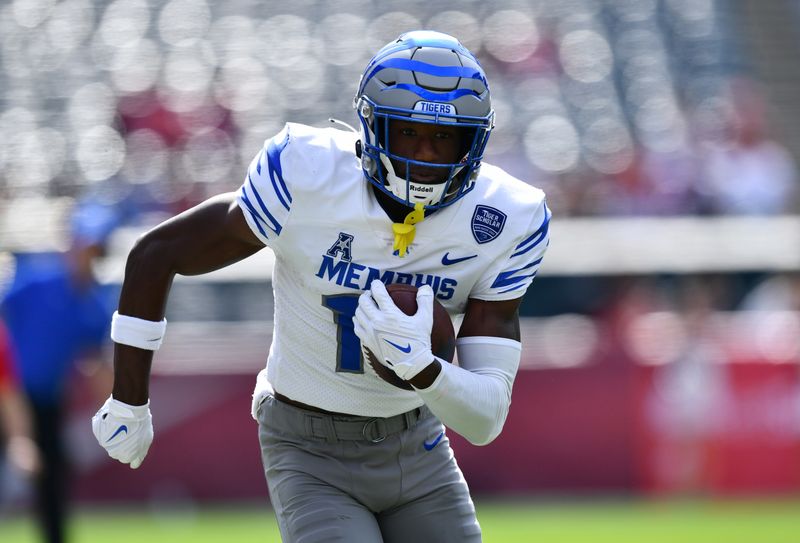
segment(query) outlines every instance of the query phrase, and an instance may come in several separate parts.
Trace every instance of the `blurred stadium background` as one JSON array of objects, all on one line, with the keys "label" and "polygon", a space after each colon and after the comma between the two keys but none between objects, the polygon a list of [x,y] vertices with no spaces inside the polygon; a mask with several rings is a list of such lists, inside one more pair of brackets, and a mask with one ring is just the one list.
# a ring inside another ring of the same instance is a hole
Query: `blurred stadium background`
[{"label": "blurred stadium background", "polygon": [[[800,222],[796,163],[800,153],[800,2],[793,0],[684,0],[312,1],[279,2],[179,0],[3,0],[0,11],[0,289],[12,277],[18,256],[63,247],[65,218],[76,202],[89,200],[114,206],[125,218],[99,271],[104,282],[119,284],[127,251],[140,231],[219,192],[237,189],[252,155],[287,120],[323,126],[331,116],[352,123],[351,99],[364,64],[378,47],[406,29],[425,27],[455,34],[479,57],[489,76],[498,120],[486,158],[546,191],[555,217],[551,251],[523,306],[524,353],[506,432],[489,447],[476,448],[453,436],[460,461],[478,501],[488,541],[548,541],[590,540],[637,541],[667,533],[672,541],[800,541]],[[143,533],[174,541],[210,507],[254,508],[251,532],[236,532],[237,541],[262,541],[269,522],[254,423],[249,417],[249,394],[268,347],[272,310],[268,250],[241,264],[205,277],[177,280],[168,309],[171,335],[154,363],[153,406],[157,438],[145,465],[135,473],[108,460],[91,436],[88,419],[97,407],[76,379],[70,433],[81,541],[111,540],[100,527],[110,505],[134,515],[129,527],[155,519]],[[0,510],[0,541],[33,541],[27,521],[10,520],[28,508],[30,489],[7,475]],[[521,510],[519,536],[499,536],[507,520],[492,522],[495,510]],[[165,536],[165,512],[175,512],[181,528]],[[651,505],[690,498],[690,505]],[[513,499],[514,508],[492,506]]]}]

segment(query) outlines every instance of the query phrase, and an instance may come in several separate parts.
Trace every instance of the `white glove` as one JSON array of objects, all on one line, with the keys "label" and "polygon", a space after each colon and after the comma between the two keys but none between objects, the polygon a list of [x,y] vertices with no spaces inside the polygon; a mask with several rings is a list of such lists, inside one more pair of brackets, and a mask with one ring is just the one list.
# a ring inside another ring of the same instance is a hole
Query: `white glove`
[{"label": "white glove", "polygon": [[375,356],[379,362],[393,370],[398,377],[405,380],[411,379],[433,362],[434,358],[431,349],[431,333],[433,321],[433,291],[429,285],[424,285],[417,290],[418,309],[415,315],[408,316],[394,304],[383,283],[379,280],[374,280],[371,284],[371,291],[366,291],[360,296],[354,319],[354,331],[361,341],[362,349],[366,346]]},{"label": "white glove", "polygon": [[110,396],[92,419],[92,430],[99,444],[108,452],[109,456],[125,464],[129,464],[132,469],[138,468],[146,456],[153,439],[153,434],[152,418],[149,407],[149,403],[139,406],[132,406],[114,399]]}]

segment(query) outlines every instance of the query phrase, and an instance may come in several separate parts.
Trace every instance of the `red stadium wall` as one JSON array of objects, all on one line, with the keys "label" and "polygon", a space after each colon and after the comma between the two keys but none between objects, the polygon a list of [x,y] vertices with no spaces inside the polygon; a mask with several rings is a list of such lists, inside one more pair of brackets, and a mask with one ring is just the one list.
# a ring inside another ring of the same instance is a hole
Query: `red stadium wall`
[{"label": "red stadium wall", "polygon": [[[487,447],[474,447],[452,431],[448,435],[472,489],[477,493],[528,493],[532,491],[633,491],[636,485],[633,444],[633,373],[625,368],[609,372],[599,367],[580,370],[525,371],[520,374],[515,384],[513,407],[503,434]],[[257,498],[266,496],[266,486],[262,474],[256,424],[249,416],[249,395],[252,388],[252,376],[161,376],[153,380],[153,413],[156,438],[145,463],[136,471],[95,455],[94,461],[78,479],[78,499],[94,501],[191,498],[200,500]]]},{"label": "red stadium wall", "polygon": [[[587,493],[714,494],[794,493],[800,491],[800,373],[797,357],[759,357],[726,350],[712,362],[686,358],[662,365],[627,355],[625,350],[598,343],[582,362],[573,367],[543,368],[541,350],[527,347],[514,389],[512,408],[503,434],[487,447],[473,447],[453,432],[448,433],[462,468],[475,494]],[[144,465],[135,472],[106,458],[91,436],[88,420],[95,407],[83,394],[77,394],[72,427],[77,499],[93,502],[140,500],[232,500],[263,499],[267,493],[262,473],[256,425],[248,413],[254,375],[155,375],[151,390],[156,438]]]},{"label": "red stadium wall", "polygon": [[511,411],[503,433],[490,445],[483,447],[472,446],[453,432],[449,434],[461,466],[473,491],[479,493],[582,492],[592,491],[629,492],[636,487],[636,474],[634,470],[634,382],[632,368],[608,367],[600,365],[577,369],[522,371],[515,382]]},{"label": "red stadium wall", "polygon": [[716,384],[713,389],[704,391],[704,402],[692,409],[703,409],[702,417],[687,416],[687,409],[681,408],[661,382],[664,378],[655,368],[641,368],[639,378],[640,401],[636,449],[640,476],[639,487],[648,492],[659,494],[681,492],[710,492],[718,494],[791,493],[800,491],[800,372],[795,364],[772,364],[765,361],[752,361],[744,363],[727,364],[716,369]]}]

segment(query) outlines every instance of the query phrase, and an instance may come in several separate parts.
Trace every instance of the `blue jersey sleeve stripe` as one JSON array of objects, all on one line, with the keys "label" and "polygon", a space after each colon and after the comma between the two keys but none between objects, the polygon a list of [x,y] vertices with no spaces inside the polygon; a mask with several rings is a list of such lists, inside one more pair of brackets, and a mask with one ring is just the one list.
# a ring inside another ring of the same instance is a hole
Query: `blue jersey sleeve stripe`
[{"label": "blue jersey sleeve stripe", "polygon": [[521,276],[516,276],[503,278],[501,281],[498,275],[498,279],[493,283],[492,288],[497,288],[504,287],[517,284],[526,280],[529,278],[532,278],[536,276],[536,272],[532,273]]},{"label": "blue jersey sleeve stripe", "polygon": [[288,131],[285,138],[280,144],[276,144],[274,140],[270,141],[267,150],[269,172],[273,187],[278,198],[287,211],[291,208],[288,204],[292,202],[292,198],[283,178],[280,160],[280,155],[288,143],[289,138]]},{"label": "blue jersey sleeve stripe", "polygon": [[500,290],[499,294],[502,294],[514,291],[514,290],[518,290],[525,287],[525,285],[524,284],[520,284],[501,291]]},{"label": "blue jersey sleeve stripe", "polygon": [[498,288],[513,285],[530,277],[535,276],[536,272],[535,271],[531,274],[520,276],[516,276],[515,274],[523,271],[540,264],[543,259],[542,257],[532,262],[521,268],[500,273],[491,286],[491,288]]},{"label": "blue jersey sleeve stripe", "polygon": [[264,220],[258,215],[252,204],[248,198],[243,187],[240,192],[241,198],[245,205],[249,214],[250,214],[253,219],[253,223],[255,224],[259,231],[265,238],[269,238],[260,223]]},{"label": "blue jersey sleeve stripe", "polygon": [[549,228],[549,224],[551,216],[549,213],[546,213],[546,217],[541,225],[536,231],[523,241],[517,245],[516,250],[521,248],[539,235],[548,232]]},{"label": "blue jersey sleeve stripe", "polygon": [[279,235],[282,229],[281,225],[269,211],[264,203],[264,202],[254,185],[250,175],[248,172],[247,182],[248,180],[248,187],[252,192],[256,199],[261,209],[272,224],[270,225],[262,216],[262,221],[269,227]]},{"label": "blue jersey sleeve stripe", "polygon": [[259,175],[261,174],[261,170],[262,166],[261,163],[265,155],[265,153],[263,149],[262,150],[256,162],[256,170]]},{"label": "blue jersey sleeve stripe", "polygon": [[[537,272],[534,273],[508,278],[502,281],[496,280],[492,287],[497,288],[509,286],[524,282],[529,278],[532,278],[536,276]],[[502,292],[507,292],[507,290]]]},{"label": "blue jersey sleeve stripe", "polygon": [[529,251],[535,247],[545,239],[549,230],[549,223],[552,216],[545,204],[545,219],[539,228],[532,234],[514,248],[519,250],[510,257],[516,257]]},{"label": "blue jersey sleeve stripe", "polygon": [[[535,248],[537,246],[544,240],[546,236],[546,232],[539,232],[540,237],[533,243],[529,246],[512,254],[511,258],[524,254]],[[533,238],[529,238],[528,241],[529,241]]]}]

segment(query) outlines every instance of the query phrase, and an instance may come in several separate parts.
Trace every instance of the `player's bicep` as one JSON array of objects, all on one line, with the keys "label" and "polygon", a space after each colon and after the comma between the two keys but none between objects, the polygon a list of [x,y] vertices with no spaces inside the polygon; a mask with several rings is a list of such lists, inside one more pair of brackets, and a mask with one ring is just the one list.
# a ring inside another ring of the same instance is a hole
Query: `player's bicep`
[{"label": "player's bicep", "polygon": [[210,272],[242,260],[264,247],[249,231],[236,204],[234,193],[227,193],[212,198],[156,226],[139,238],[128,256],[118,309],[121,314],[157,321],[163,317],[169,290],[175,274],[196,275]]},{"label": "player's bicep", "polygon": [[210,272],[238,261],[257,252],[264,246],[251,232],[236,202],[236,193],[226,193],[214,197],[162,223],[143,236],[137,243],[129,258],[129,264],[138,262],[145,263],[151,268],[165,268],[167,272],[185,275],[195,275]]},{"label": "player's bicep", "polygon": [[230,194],[231,199],[226,217],[225,229],[230,237],[246,245],[259,248],[264,247],[264,243],[254,234],[247,222],[242,209],[238,204],[234,193]]},{"label": "player's bicep", "polygon": [[470,298],[468,302],[462,323],[458,334],[458,338],[477,336],[487,336],[505,338],[520,341],[519,318],[519,307],[523,298],[498,301],[489,301]]}]

